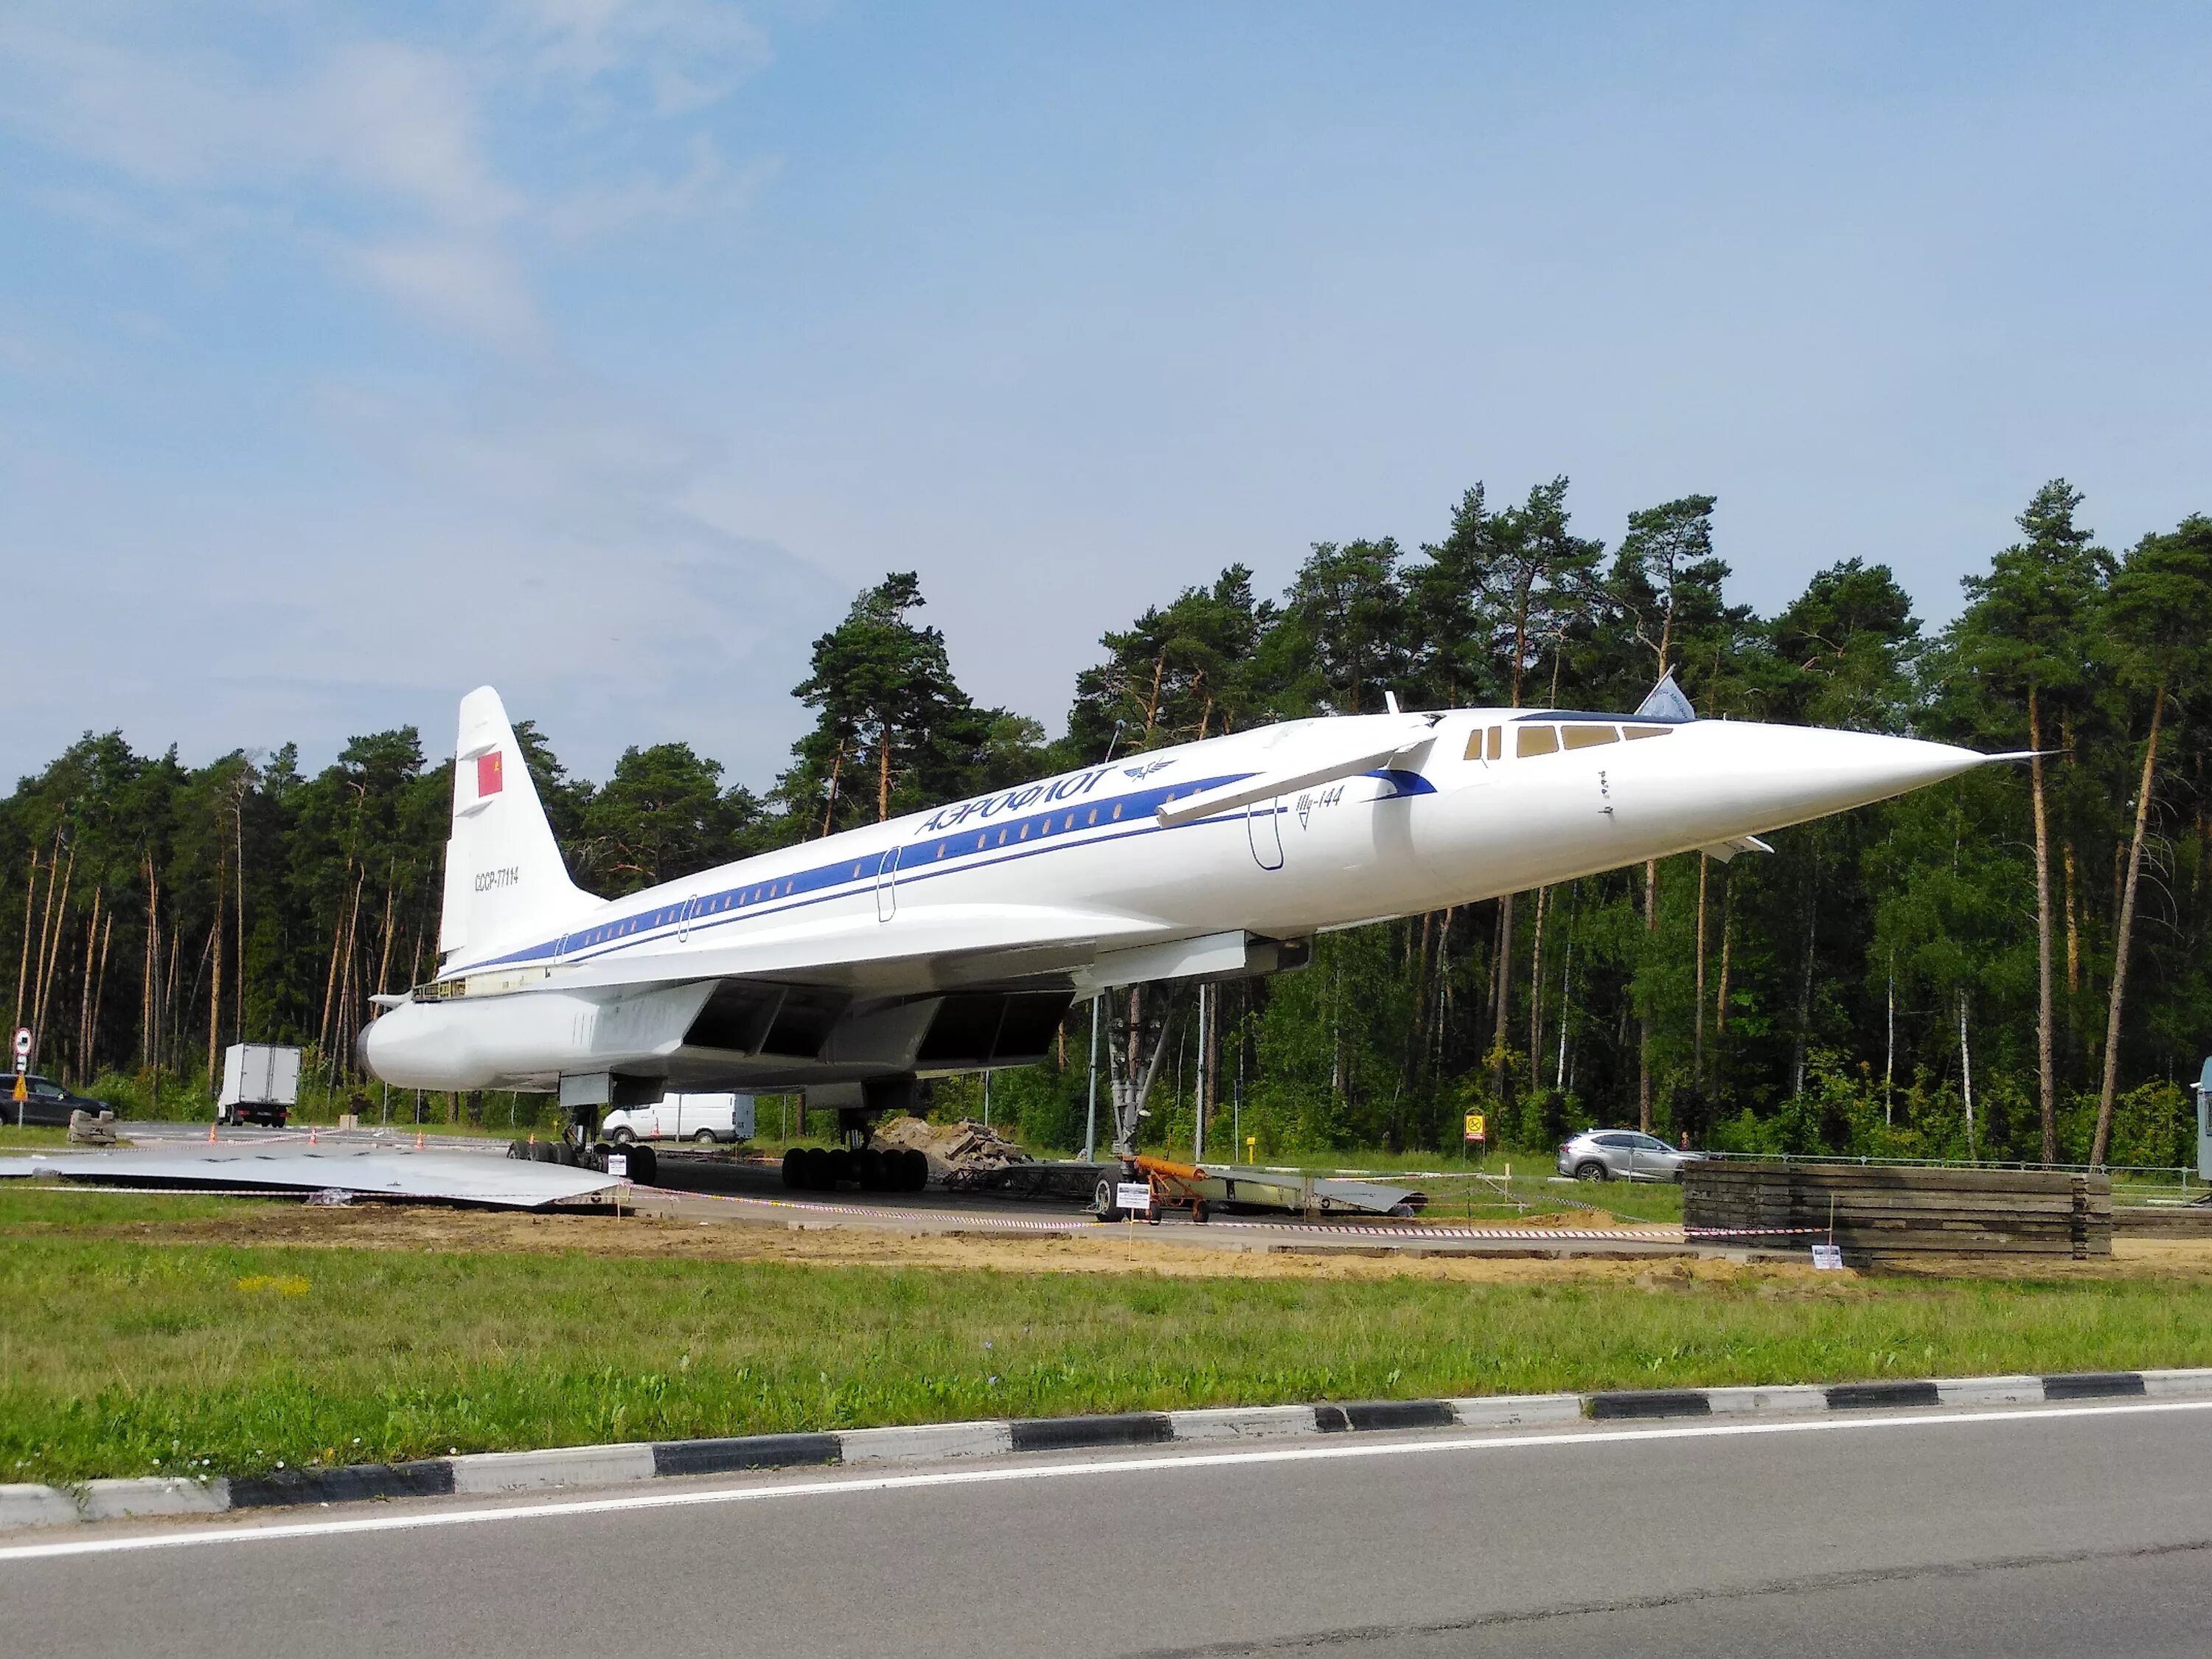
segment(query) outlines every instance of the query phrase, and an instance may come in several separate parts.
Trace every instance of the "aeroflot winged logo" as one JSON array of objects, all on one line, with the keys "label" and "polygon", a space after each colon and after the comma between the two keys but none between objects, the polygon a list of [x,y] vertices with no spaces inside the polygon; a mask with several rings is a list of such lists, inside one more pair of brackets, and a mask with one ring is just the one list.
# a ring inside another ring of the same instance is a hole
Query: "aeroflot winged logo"
[{"label": "aeroflot winged logo", "polygon": [[[1109,767],[1099,767],[1040,784],[952,805],[939,810],[919,825],[914,834],[932,833],[958,826],[972,817],[987,821],[1000,811],[1020,811],[1040,801],[1052,804],[1087,794],[1115,769]],[[1174,763],[1162,760],[1143,769],[1126,769],[1133,777],[1158,770]]]},{"label": "aeroflot winged logo", "polygon": [[478,757],[477,763],[477,795],[480,799],[501,793],[503,785],[501,750],[495,750]]}]

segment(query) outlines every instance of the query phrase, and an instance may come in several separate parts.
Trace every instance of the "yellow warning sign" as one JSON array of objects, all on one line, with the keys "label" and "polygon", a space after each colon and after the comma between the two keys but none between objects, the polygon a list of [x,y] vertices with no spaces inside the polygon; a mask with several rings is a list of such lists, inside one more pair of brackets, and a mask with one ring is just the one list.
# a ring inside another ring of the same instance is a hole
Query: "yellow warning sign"
[{"label": "yellow warning sign", "polygon": [[15,1075],[12,1096],[13,1101],[19,1103],[27,1102],[27,1093],[24,1074],[19,1072]]},{"label": "yellow warning sign", "polygon": [[1486,1119],[1482,1113],[1468,1113],[1465,1117],[1464,1139],[1468,1142],[1486,1142]]}]

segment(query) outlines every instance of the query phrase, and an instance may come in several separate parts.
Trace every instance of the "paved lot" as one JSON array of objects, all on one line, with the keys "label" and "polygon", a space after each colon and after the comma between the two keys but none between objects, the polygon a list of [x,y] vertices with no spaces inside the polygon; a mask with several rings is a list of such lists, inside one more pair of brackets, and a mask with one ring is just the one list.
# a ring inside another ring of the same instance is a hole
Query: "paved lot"
[{"label": "paved lot", "polygon": [[[372,1511],[374,1529],[267,1539],[233,1522],[191,1534],[217,1542],[53,1559],[0,1555],[0,1594],[12,1650],[43,1655],[313,1656],[367,1653],[690,1655],[1297,1653],[1407,1655],[2201,1655],[2212,1622],[2212,1411],[2136,1407],[1755,1425],[1712,1423],[1557,1436],[1391,1437],[1205,1459],[1178,1452],[960,1466],[875,1480],[851,1473],[700,1486],[473,1511],[453,1504]],[[354,1518],[319,1510],[283,1517],[314,1528]]]},{"label": "paved lot", "polygon": [[[859,1228],[908,1233],[1091,1233],[1099,1225],[1080,1202],[1070,1200],[1003,1198],[986,1194],[805,1194],[783,1188],[778,1165],[744,1161],[670,1146],[659,1149],[660,1187],[636,1188],[632,1200],[639,1212],[708,1223],[737,1222],[824,1228]],[[1220,1217],[1201,1226],[1170,1212],[1158,1226],[1130,1225],[1130,1237],[1220,1249],[1528,1256],[1596,1256],[1650,1260],[1729,1254],[1723,1247],[1686,1245],[1677,1226],[1656,1224],[1607,1228],[1521,1227],[1506,1221],[1453,1225],[1447,1203],[1419,1225],[1381,1218],[1351,1218],[1313,1223],[1262,1216]],[[321,1143],[335,1147],[413,1145],[414,1127],[404,1124],[392,1130],[318,1131]],[[281,1150],[308,1144],[305,1129],[274,1130],[249,1126],[220,1131],[223,1143]],[[126,1132],[143,1146],[172,1146],[205,1140],[206,1126],[132,1122]],[[507,1140],[426,1133],[424,1147],[505,1158]]]}]

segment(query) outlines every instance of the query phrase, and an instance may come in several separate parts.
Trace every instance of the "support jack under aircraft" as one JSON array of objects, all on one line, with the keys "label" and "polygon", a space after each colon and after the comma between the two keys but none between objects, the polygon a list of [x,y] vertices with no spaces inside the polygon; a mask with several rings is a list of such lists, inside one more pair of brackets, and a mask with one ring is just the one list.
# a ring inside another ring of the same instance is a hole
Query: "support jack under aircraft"
[{"label": "support jack under aircraft", "polygon": [[[1040,1061],[1074,1001],[1135,983],[1244,978],[1302,965],[1317,933],[1477,902],[1695,849],[1722,859],[1765,849],[1759,834],[1898,795],[2002,758],[1911,738],[1698,719],[1669,677],[1633,715],[1506,708],[1297,720],[1126,757],[742,860],[616,900],[599,899],[571,883],[497,693],[483,687],[461,702],[437,977],[390,998],[358,1042],[363,1069],[401,1088],[557,1091],[577,1145],[588,1144],[604,1109],[649,1103],[670,1090],[803,1091],[860,1147],[878,1115],[915,1107],[921,1079]],[[1139,1100],[1116,1103],[1115,1155],[1133,1158]]]}]

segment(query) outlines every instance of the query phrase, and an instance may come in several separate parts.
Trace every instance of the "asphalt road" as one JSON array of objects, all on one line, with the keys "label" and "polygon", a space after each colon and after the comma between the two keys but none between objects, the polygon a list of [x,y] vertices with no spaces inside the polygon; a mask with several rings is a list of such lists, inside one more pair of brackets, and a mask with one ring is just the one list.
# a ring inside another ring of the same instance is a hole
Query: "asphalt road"
[{"label": "asphalt road", "polygon": [[[2201,1655],[2212,1646],[2212,1411],[2133,1408],[1887,1418],[1870,1426],[1698,1424],[1548,1436],[1457,1435],[1293,1443],[1205,1462],[1182,1450],[951,1466],[867,1480],[862,1472],[606,1492],[590,1511],[573,1494],[514,1504],[489,1520],[483,1500],[368,1511],[377,1529],[258,1539],[234,1522],[199,1529],[215,1542],[38,1559],[0,1548],[0,1610],[9,1651],[49,1656],[599,1655],[1124,1655],[1159,1653],[1572,1656]],[[316,1528],[364,1513],[314,1510],[273,1518]],[[125,1533],[84,1531],[69,1541],[118,1541]]]}]

